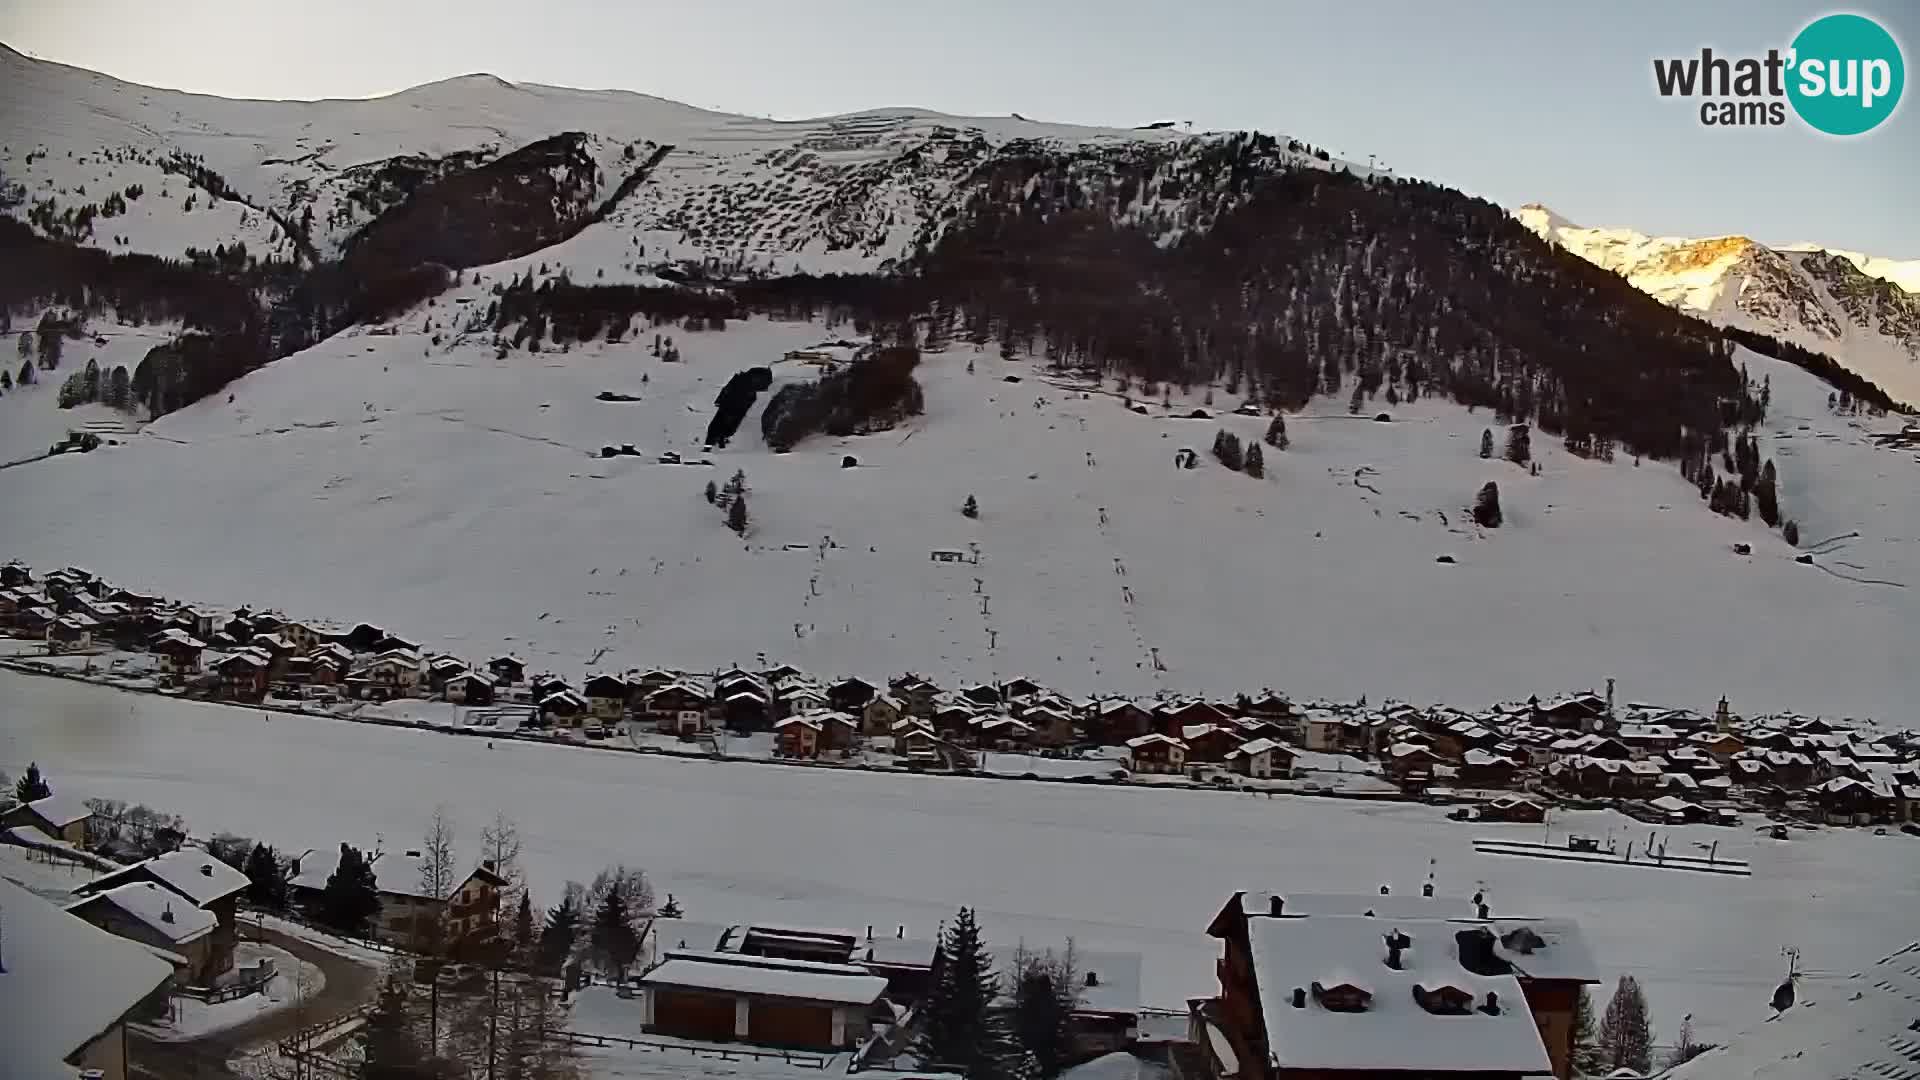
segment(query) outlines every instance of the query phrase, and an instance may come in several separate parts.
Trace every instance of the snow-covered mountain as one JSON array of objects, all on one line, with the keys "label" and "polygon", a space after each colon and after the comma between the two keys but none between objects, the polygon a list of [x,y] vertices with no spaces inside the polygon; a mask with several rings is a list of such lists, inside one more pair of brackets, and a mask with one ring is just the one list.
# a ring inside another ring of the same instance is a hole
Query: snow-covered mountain
[{"label": "snow-covered mountain", "polygon": [[1632,284],[1664,302],[1713,322],[1763,333],[1824,353],[1906,403],[1920,403],[1920,260],[1904,262],[1807,245],[1769,247],[1742,235],[1699,238],[1649,236],[1626,228],[1583,228],[1538,203],[1519,207],[1514,217],[1538,235],[1604,268],[1620,273]]},{"label": "snow-covered mountain", "polygon": [[[101,451],[0,467],[0,557],[73,564],[185,599],[384,624],[463,654],[511,648],[558,670],[667,663],[699,668],[770,655],[825,673],[1040,676],[1073,691],[1285,689],[1477,702],[1621,679],[1628,692],[1706,707],[1723,692],[1751,693],[1767,706],[1891,714],[1905,683],[1892,649],[1916,623],[1910,462],[1867,436],[1887,423],[1827,407],[1828,386],[1785,363],[1736,352],[1717,333],[1530,237],[1501,209],[1434,185],[1378,178],[1283,137],[1085,128],[894,109],[791,123],[717,114],[629,92],[564,90],[469,76],[370,101],[236,102],[149,88],[0,51],[0,298],[36,384],[0,394],[0,464],[34,457],[62,422],[54,398],[91,361],[108,387],[126,366],[140,431]],[[729,445],[703,446],[732,376],[765,366],[775,395],[818,374],[808,363],[911,340],[925,408],[897,427],[857,437],[843,416],[784,454],[768,442],[763,393]],[[1833,565],[1800,566],[1778,532],[1701,506],[1736,428],[1749,428],[1779,472],[1780,506]],[[1256,446],[1276,411],[1285,411],[1293,448],[1268,450],[1265,477],[1226,470],[1205,453],[1223,429]],[[754,522],[743,541],[700,495],[745,470]],[[1516,418],[1536,423],[1535,470],[1477,452]],[[1483,531],[1466,510],[1488,480],[1500,486],[1507,524]],[[1795,611],[1831,645],[1798,667],[1777,662],[1802,644]]]},{"label": "snow-covered mountain", "polygon": [[[1008,146],[1116,150],[1205,140],[1164,129],[1116,130],[891,108],[802,121],[778,121],[708,111],[631,91],[591,91],[506,82],[491,75],[464,76],[373,99],[302,102],[231,100],[138,86],[105,75],[31,58],[0,45],[0,77],[10,89],[0,105],[0,174],[19,188],[19,217],[44,204],[36,223],[44,231],[108,250],[169,256],[242,244],[256,256],[330,258],[342,254],[355,232],[436,180],[479,168],[529,144],[575,132],[583,163],[579,198],[594,211],[594,225],[548,261],[605,271],[604,281],[631,280],[649,261],[710,260],[768,271],[861,272],[897,258],[951,217],[960,187],[990,151]],[[1144,197],[1131,210],[1141,220],[1154,216],[1154,200]],[[1346,165],[1296,153],[1302,164]]]}]

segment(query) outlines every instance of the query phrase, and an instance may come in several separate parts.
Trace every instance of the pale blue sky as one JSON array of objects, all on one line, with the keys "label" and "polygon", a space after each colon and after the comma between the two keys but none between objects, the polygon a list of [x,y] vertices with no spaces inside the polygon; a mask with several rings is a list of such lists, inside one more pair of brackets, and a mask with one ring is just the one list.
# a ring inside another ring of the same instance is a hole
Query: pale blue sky
[{"label": "pale blue sky", "polygon": [[[1910,100],[1873,135],[1844,141],[1817,136],[1792,121],[1785,128],[1703,128],[1695,104],[1659,98],[1652,88],[1653,57],[1697,55],[1702,45],[1742,56],[1785,44],[1804,22],[1835,7],[1782,0],[1629,0],[1614,4],[1349,0],[1317,5],[1270,0],[688,0],[436,0],[0,0],[0,40],[22,51],[151,84],[240,97],[366,97],[479,70],[517,81],[631,89],[725,110],[791,118],[890,105],[1127,126],[1159,120],[1192,121],[1196,128],[1252,128],[1295,136],[1364,161],[1370,152],[1403,173],[1430,177],[1509,205],[1541,200],[1577,222],[1683,234],[1743,232],[1775,244],[1808,240],[1892,257],[1920,259],[1920,106]],[[1878,0],[1848,8],[1881,20],[1902,43],[1913,82],[1920,7],[1909,0]]]}]

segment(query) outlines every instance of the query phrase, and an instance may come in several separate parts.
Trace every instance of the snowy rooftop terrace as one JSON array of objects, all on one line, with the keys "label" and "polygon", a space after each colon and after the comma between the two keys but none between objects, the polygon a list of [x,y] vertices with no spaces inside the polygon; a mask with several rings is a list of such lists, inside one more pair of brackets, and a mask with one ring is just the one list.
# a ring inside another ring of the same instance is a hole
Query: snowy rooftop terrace
[{"label": "snowy rooftop terrace", "polygon": [[[1346,915],[1296,919],[1254,919],[1249,928],[1252,958],[1273,1064],[1284,1069],[1421,1070],[1549,1073],[1552,1066],[1516,977],[1475,975],[1460,965],[1449,925],[1423,922],[1397,928],[1410,942],[1399,954],[1400,968],[1390,966],[1386,935],[1394,928],[1380,920]],[[1415,994],[1428,997],[1458,992],[1467,1006],[1462,1013],[1432,1012]],[[1368,995],[1359,1011],[1341,1011],[1328,1007],[1340,987],[1351,987]]]}]

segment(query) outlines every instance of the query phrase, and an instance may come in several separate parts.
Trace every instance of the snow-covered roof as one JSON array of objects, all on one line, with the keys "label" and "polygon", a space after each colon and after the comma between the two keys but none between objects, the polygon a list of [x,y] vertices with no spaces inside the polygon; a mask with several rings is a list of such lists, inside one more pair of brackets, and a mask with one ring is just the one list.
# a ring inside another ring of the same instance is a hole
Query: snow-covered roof
[{"label": "snow-covered roof", "polygon": [[852,1005],[872,1005],[886,990],[886,979],[858,966],[777,959],[716,952],[677,950],[666,951],[664,961],[641,977],[642,985],[679,987],[728,993],[789,998]]},{"label": "snow-covered roof", "polygon": [[1722,1047],[1697,1057],[1666,1075],[1672,1080],[1801,1080],[1818,1077],[1910,1077],[1915,1075],[1916,1018],[1920,1016],[1920,942],[1914,942],[1857,974],[1835,979],[1802,979],[1797,982],[1797,1004],[1732,1038]]},{"label": "snow-covered roof", "polygon": [[1161,743],[1184,748],[1185,744],[1179,740],[1159,733],[1149,733],[1126,740],[1126,745],[1131,748],[1138,749]]},{"label": "snow-covered roof", "polygon": [[[1137,1014],[1142,1004],[1143,959],[1139,953],[1090,949],[1076,943],[1072,949],[1076,982],[1077,1012]],[[853,962],[895,967],[930,967],[939,943],[932,939],[879,937],[856,943]],[[1062,946],[1023,941],[1010,944],[987,943],[990,970],[1001,974],[1000,987],[1003,994],[1012,992],[1012,979],[1005,977],[1011,970],[1017,953],[1064,955]],[[1090,974],[1094,977],[1093,985],[1086,985]]]},{"label": "snow-covered roof", "polygon": [[[1402,951],[1400,969],[1387,966],[1389,925],[1378,919],[1333,916],[1307,919],[1253,919],[1249,925],[1251,956],[1272,1063],[1277,1068],[1430,1072],[1463,1071],[1550,1073],[1552,1066],[1516,976],[1474,975],[1459,964],[1451,923],[1421,922],[1398,928],[1412,943]],[[1371,994],[1365,1012],[1340,1012],[1327,1009],[1313,990],[1316,983],[1329,988],[1348,983]],[[1472,1008],[1462,1015],[1441,1015],[1428,1011],[1415,997],[1416,988],[1427,994],[1450,986],[1470,996]],[[1305,990],[1302,1007],[1294,1007],[1294,989]],[[1498,1011],[1484,1011],[1492,994]]]},{"label": "snow-covered roof", "polygon": [[0,1045],[5,1047],[7,1075],[30,1079],[73,1076],[63,1061],[115,1025],[124,1015],[173,975],[173,965],[137,943],[117,937],[59,909],[11,882],[0,878],[0,940],[4,940],[4,967],[0,969]]},{"label": "snow-covered roof", "polygon": [[1467,750],[1463,756],[1465,765],[1486,767],[1501,764],[1513,765],[1517,764],[1505,756],[1475,748]]},{"label": "snow-covered roof", "polygon": [[[415,850],[381,852],[368,855],[377,891],[396,895],[438,899],[445,897],[432,897],[422,886],[423,858]],[[299,859],[299,872],[289,880],[297,888],[317,890],[323,889],[336,868],[339,860],[338,846],[328,850],[317,850],[306,853]],[[473,874],[484,872],[478,869],[464,873],[456,866],[453,887],[454,892]]]},{"label": "snow-covered roof", "polygon": [[1286,754],[1292,754],[1291,748],[1284,744],[1270,738],[1259,738],[1244,743],[1229,752],[1229,756],[1251,756],[1274,751],[1279,751]]},{"label": "snow-covered roof", "polygon": [[184,631],[177,628],[168,628],[157,635],[154,642],[155,647],[168,646],[174,646],[191,649],[205,649],[205,644]]},{"label": "snow-covered roof", "polygon": [[821,721],[814,715],[796,715],[777,721],[773,726],[775,730],[781,730],[802,727],[808,728],[818,732],[821,728]]},{"label": "snow-covered roof", "polygon": [[[1443,918],[1470,918],[1478,914],[1471,900],[1456,895],[1425,897],[1415,893],[1397,893],[1393,894],[1281,892],[1284,914],[1291,916],[1357,916],[1371,914],[1382,919]],[[1241,893],[1241,911],[1248,916],[1265,916],[1271,914],[1271,899],[1276,894],[1266,891],[1249,891]]]},{"label": "snow-covered roof", "polygon": [[201,907],[245,889],[250,883],[244,874],[199,848],[182,848],[127,867],[95,879],[75,892],[96,893],[127,883],[148,880],[158,881],[176,894]]},{"label": "snow-covered roof", "polygon": [[718,950],[732,927],[728,924],[707,923],[683,919],[662,919],[654,919],[651,926],[652,941],[656,948],[703,951]]},{"label": "snow-covered roof", "polygon": [[190,942],[210,933],[218,921],[214,914],[190,903],[184,898],[152,882],[130,882],[69,904],[66,910],[73,913],[89,905],[109,905],[137,920],[175,946]]},{"label": "snow-covered roof", "polygon": [[44,798],[28,802],[24,805],[42,819],[59,829],[92,816],[81,797],[56,792]]},{"label": "snow-covered roof", "polygon": [[[1058,1080],[1164,1080],[1172,1074],[1166,1065],[1144,1059],[1126,1051],[1114,1051],[1062,1071]],[[1183,1038],[1186,1020],[1183,1015],[1180,1019]]]}]

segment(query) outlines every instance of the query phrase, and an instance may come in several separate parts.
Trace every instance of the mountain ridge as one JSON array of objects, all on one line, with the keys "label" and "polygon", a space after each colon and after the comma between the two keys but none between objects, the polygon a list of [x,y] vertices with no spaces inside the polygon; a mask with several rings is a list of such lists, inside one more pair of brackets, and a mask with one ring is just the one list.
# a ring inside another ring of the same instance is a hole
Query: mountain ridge
[{"label": "mountain ridge", "polygon": [[1831,356],[1843,366],[1909,404],[1920,402],[1920,294],[1909,292],[1898,280],[1909,275],[1920,277],[1920,262],[1909,263],[1812,246],[1769,246],[1743,234],[1699,237],[1653,236],[1628,228],[1583,228],[1539,203],[1528,203],[1514,210],[1515,219],[1544,239],[1623,277],[1663,302],[1720,325],[1772,336]]}]

